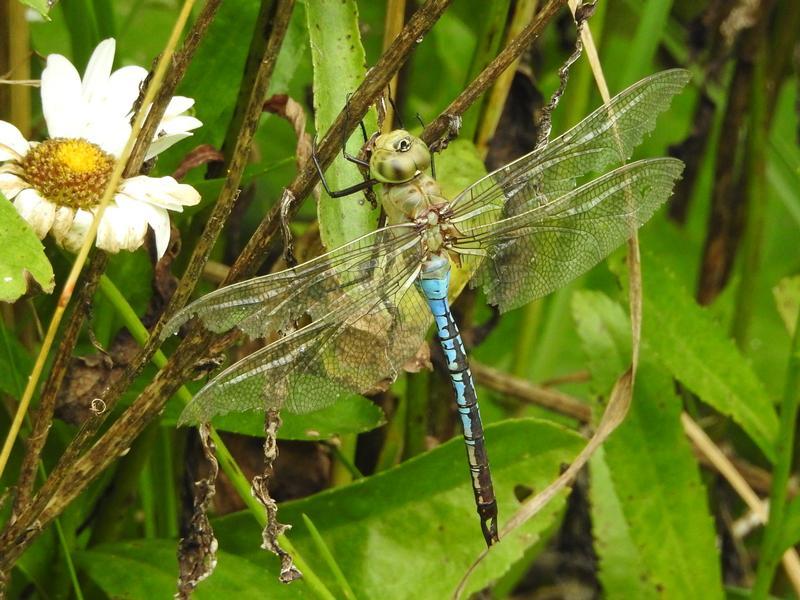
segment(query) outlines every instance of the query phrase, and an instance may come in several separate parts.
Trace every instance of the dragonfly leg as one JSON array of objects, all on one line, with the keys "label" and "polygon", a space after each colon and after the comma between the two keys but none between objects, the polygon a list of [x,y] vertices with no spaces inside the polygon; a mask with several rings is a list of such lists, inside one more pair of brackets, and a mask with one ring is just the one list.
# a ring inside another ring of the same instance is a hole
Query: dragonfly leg
[{"label": "dragonfly leg", "polygon": [[378,183],[376,179],[368,179],[362,182],[340,190],[331,190],[326,179],[317,154],[315,138],[312,145],[312,158],[324,189],[331,198],[338,198],[347,196],[371,188]]},{"label": "dragonfly leg", "polygon": [[[349,161],[363,167],[369,168],[369,162],[348,153],[346,146],[348,139],[347,134],[343,132],[342,145],[342,153],[344,158]],[[359,123],[363,138],[365,145],[368,139],[366,128],[362,118]],[[345,106],[345,111],[348,123],[350,118],[349,107],[350,94],[347,95]]]}]

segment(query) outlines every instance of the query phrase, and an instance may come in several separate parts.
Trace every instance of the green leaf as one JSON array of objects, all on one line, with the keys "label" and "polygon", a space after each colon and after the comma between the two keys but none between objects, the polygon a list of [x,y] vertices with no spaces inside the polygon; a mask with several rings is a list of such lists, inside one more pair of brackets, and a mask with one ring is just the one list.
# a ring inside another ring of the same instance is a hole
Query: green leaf
[{"label": "green leaf", "polygon": [[0,194],[0,245],[4,250],[0,259],[0,301],[13,302],[36,286],[46,293],[53,292],[55,282],[52,267],[44,252],[44,247],[26,221],[20,217],[13,205]]},{"label": "green leaf", "polygon": [[[282,424],[278,432],[278,439],[319,441],[349,434],[357,434],[372,430],[385,423],[385,416],[382,410],[372,402],[362,396],[354,395],[342,399],[333,405],[320,410],[304,414],[294,414],[284,410],[281,414]],[[252,412],[232,413],[214,418],[212,423],[216,429],[258,437],[264,437],[264,415]],[[175,427],[182,408],[178,402],[169,402],[161,423],[166,426]]]},{"label": "green leaf", "polygon": [[[656,366],[644,352],[636,380],[634,398],[626,419],[605,443],[604,454],[592,463],[599,471],[592,471],[593,522],[598,542],[596,549],[601,563],[601,579],[607,596],[694,598],[701,589],[705,598],[723,597],[713,523],[706,507],[706,493],[699,476],[697,465],[680,423],[681,401],[675,394],[671,377]],[[626,363],[631,343],[620,334],[630,329],[627,316],[619,305],[599,293],[577,292],[573,307],[593,377],[610,387],[615,373]]]},{"label": "green leaf", "polygon": [[661,363],[677,379],[703,401],[734,420],[751,438],[771,462],[775,459],[775,443],[778,427],[778,420],[772,401],[748,360],[741,354],[720,323],[716,322],[707,310],[697,305],[677,277],[656,257],[646,252],[643,256],[644,313],[643,338],[648,347],[654,351]]},{"label": "green leaf", "polygon": [[[441,446],[380,474],[279,507],[279,521],[295,526],[288,535],[293,544],[332,590],[337,588],[332,574],[327,574],[309,532],[304,528],[302,514],[309,515],[359,598],[449,598],[467,568],[484,547],[472,495],[462,440],[454,439]],[[524,419],[500,422],[485,429],[501,523],[520,506],[514,492],[517,485],[539,491],[557,477],[562,464],[570,461],[580,450],[584,441],[575,433],[547,422]],[[562,494],[518,533],[500,541],[470,579],[465,597],[502,576],[530,547],[543,540],[562,514],[566,493]],[[240,513],[219,519],[214,525],[222,549],[257,562],[277,574],[277,562],[260,550],[261,536],[250,515]]]},{"label": "green leaf", "polygon": [[786,277],[780,280],[773,290],[776,306],[779,313],[790,336],[794,335],[794,331],[797,324],[798,307],[800,307],[800,276],[794,276],[792,277]]},{"label": "green leaf", "polygon": [[605,395],[610,391],[621,373],[630,366],[631,352],[630,327],[626,313],[621,306],[601,292],[581,291],[573,293],[572,302],[573,315],[592,377],[592,387],[597,394]]},{"label": "green leaf", "polygon": [[647,600],[659,598],[658,593],[647,579],[640,554],[632,537],[632,533],[612,480],[610,471],[605,459],[605,452],[602,446],[590,460],[591,486],[590,493],[592,525],[595,551],[599,562],[598,576],[606,596],[611,597],[622,592],[632,598]]},{"label": "green leaf", "polygon": [[0,319],[0,391],[19,399],[23,392],[25,384],[25,374],[30,373],[32,366],[32,359],[25,348],[5,326]]},{"label": "green leaf", "polygon": [[800,497],[794,497],[788,504],[785,509],[784,520],[782,524],[782,533],[780,551],[782,552],[800,542]]},{"label": "green leaf", "polygon": [[[236,103],[252,32],[252,26],[258,15],[259,3],[248,0],[226,0],[221,5],[190,66],[177,92],[195,99],[195,116],[203,122],[203,127],[195,131],[187,148],[207,142],[218,148],[223,142]],[[303,6],[298,4],[295,8],[270,82],[269,93],[285,92],[288,84],[298,66],[308,44],[303,18]],[[159,156],[159,171],[169,173],[181,159],[179,153],[165,156],[171,160],[168,164],[164,164],[165,155]],[[262,119],[262,124],[272,117],[267,113]]]},{"label": "green leaf", "polygon": [[46,0],[20,0],[21,3],[32,8],[38,12],[44,18],[48,19],[48,14],[51,7],[51,3]]},{"label": "green leaf", "polygon": [[[357,6],[355,0],[343,0],[339,2],[309,2],[306,6],[308,29],[312,53],[315,126],[319,137],[323,136],[346,103],[347,96],[357,88],[365,76],[365,55],[360,36]],[[321,239],[326,248],[333,249],[374,229],[377,223],[378,211],[372,209],[361,194],[334,199],[322,192],[318,206]],[[339,154],[325,174],[332,190],[340,190],[364,180],[357,167]],[[363,143],[361,131],[357,129],[347,142],[348,153],[357,155]],[[377,130],[377,121],[373,110],[365,118],[366,131],[371,132]]]},{"label": "green leaf", "polygon": [[[169,598],[175,593],[178,570],[176,552],[177,542],[170,540],[140,540],[101,545],[75,554],[76,564],[111,598],[126,599]],[[279,583],[277,577],[269,577],[262,568],[243,558],[223,552],[218,553],[218,564],[213,574],[200,585],[192,597],[197,599],[230,598],[244,599],[283,598],[309,597],[304,581],[296,582],[289,586]]]}]

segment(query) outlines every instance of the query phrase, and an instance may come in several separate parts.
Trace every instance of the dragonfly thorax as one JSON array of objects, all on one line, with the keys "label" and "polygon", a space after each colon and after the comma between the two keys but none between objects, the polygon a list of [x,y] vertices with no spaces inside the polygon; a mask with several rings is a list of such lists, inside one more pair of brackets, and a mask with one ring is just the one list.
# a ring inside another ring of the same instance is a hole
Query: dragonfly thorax
[{"label": "dragonfly thorax", "polygon": [[433,178],[424,173],[420,173],[409,181],[397,184],[384,184],[382,189],[381,200],[390,224],[406,223],[410,221],[416,221],[423,217],[434,207],[446,203],[439,185]]}]

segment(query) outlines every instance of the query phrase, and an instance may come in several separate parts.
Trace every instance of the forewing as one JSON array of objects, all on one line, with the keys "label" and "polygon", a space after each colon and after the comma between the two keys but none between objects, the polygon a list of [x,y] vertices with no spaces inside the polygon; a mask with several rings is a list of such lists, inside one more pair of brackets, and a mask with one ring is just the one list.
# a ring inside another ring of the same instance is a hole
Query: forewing
[{"label": "forewing", "polygon": [[252,338],[264,337],[273,332],[287,332],[293,329],[297,321],[305,317],[315,319],[330,312],[343,296],[359,298],[390,276],[389,270],[397,266],[396,261],[405,255],[415,253],[420,239],[411,225],[398,225],[380,229],[365,235],[343,246],[295,267],[221,288],[202,297],[183,308],[170,321],[161,336],[165,337],[175,332],[191,318],[198,317],[207,329],[219,333],[228,331],[236,327]]},{"label": "forewing", "polygon": [[638,161],[619,168],[555,200],[491,224],[480,225],[464,231],[464,236],[457,241],[456,250],[483,253],[482,257],[465,253],[464,260],[483,260],[471,284],[483,286],[489,302],[498,305],[502,312],[517,307],[563,286],[598,263],[629,237],[632,229],[640,227],[669,196],[683,169],[683,163],[676,159],[663,158]]},{"label": "forewing", "polygon": [[404,364],[418,351],[432,318],[415,284],[422,255],[421,246],[415,246],[398,256],[384,271],[387,275],[368,287],[360,286],[360,295],[337,294],[337,301],[328,303],[330,311],[309,324],[288,334],[228,368],[197,393],[181,416],[181,424],[192,424],[207,421],[219,414],[276,407],[302,413],[320,409],[349,394],[367,392],[383,381],[394,379]]},{"label": "forewing", "polygon": [[545,204],[574,189],[578,178],[589,173],[601,171],[610,164],[627,160],[646,134],[653,130],[657,116],[669,107],[673,97],[683,89],[689,79],[688,72],[679,68],[657,73],[634,84],[597,109],[574,127],[541,149],[526,155],[486,176],[462,192],[451,204],[455,216],[450,221],[470,228],[522,213],[540,204]]}]

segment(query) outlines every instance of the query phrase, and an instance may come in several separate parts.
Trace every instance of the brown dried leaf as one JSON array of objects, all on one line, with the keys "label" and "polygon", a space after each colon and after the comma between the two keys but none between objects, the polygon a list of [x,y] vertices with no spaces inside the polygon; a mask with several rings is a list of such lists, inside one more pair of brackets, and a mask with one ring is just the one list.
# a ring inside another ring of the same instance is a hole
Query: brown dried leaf
[{"label": "brown dried leaf", "polygon": [[191,169],[213,162],[220,162],[224,161],[224,154],[209,144],[204,144],[198,146],[191,151],[187,153],[172,175],[177,180],[181,180]]}]

